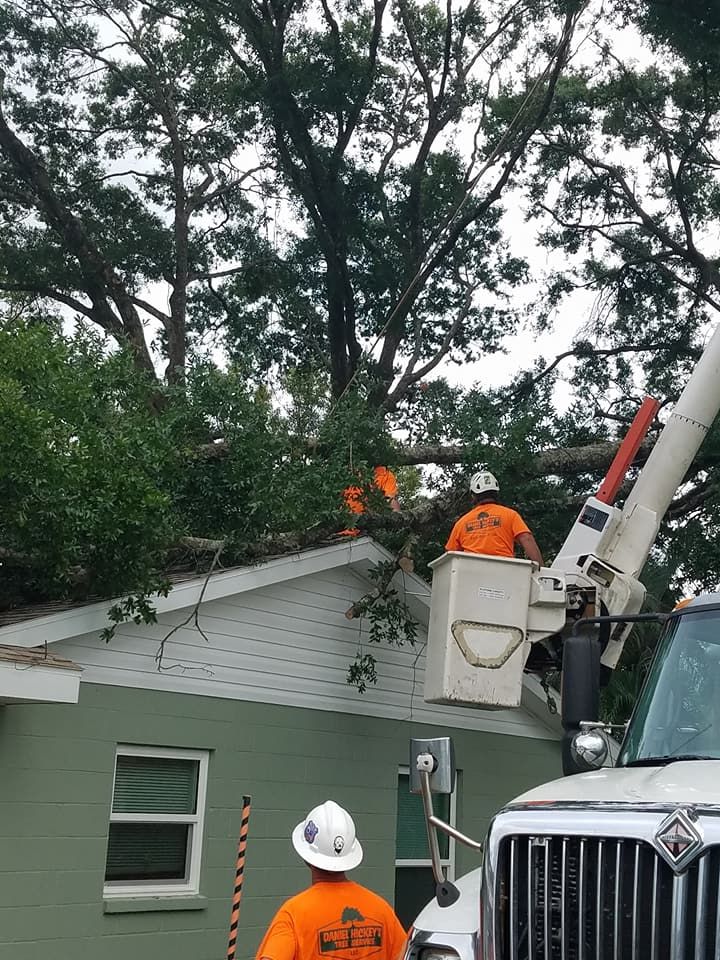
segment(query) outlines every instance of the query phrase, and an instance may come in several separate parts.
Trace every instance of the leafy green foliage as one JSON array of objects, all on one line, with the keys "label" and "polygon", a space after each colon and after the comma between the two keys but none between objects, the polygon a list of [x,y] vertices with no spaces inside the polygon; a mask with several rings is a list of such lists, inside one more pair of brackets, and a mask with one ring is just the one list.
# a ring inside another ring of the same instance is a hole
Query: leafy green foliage
[{"label": "leafy green foliage", "polygon": [[182,472],[169,424],[150,413],[151,386],[137,374],[127,356],[105,353],[101,341],[85,333],[69,342],[42,325],[0,330],[0,496],[3,502],[0,537],[5,552],[2,601],[6,605],[20,596],[26,600],[156,589],[166,548],[179,533],[178,521],[172,512],[169,491]]},{"label": "leafy green foliage", "polygon": [[[0,543],[3,549],[2,606],[39,600],[131,594],[120,613],[132,617],[143,612],[143,597],[165,588],[168,568],[195,566],[198,559],[182,543],[184,536],[225,540],[224,563],[250,558],[265,538],[314,529],[333,534],[349,522],[341,492],[351,483],[369,483],[376,458],[388,461],[393,448],[380,420],[354,394],[324,422],[310,407],[307,384],[296,376],[287,380],[292,399],[287,417],[276,410],[265,391],[237,366],[222,371],[203,362],[191,368],[183,392],[167,389],[161,410],[156,409],[157,386],[134,368],[129,354],[109,351],[105,342],[86,331],[70,338],[44,324],[19,321],[0,328],[0,456],[0,492],[4,505],[0,526]],[[377,512],[387,508],[382,497],[370,493],[369,505]],[[207,439],[214,434],[223,437],[219,456]],[[322,451],[322,456],[311,456],[311,439]]]},{"label": "leafy green foliage", "polygon": [[348,684],[356,687],[359,694],[365,693],[369,684],[373,685],[377,683],[376,660],[371,654],[358,652],[355,658],[348,667],[347,680]]}]

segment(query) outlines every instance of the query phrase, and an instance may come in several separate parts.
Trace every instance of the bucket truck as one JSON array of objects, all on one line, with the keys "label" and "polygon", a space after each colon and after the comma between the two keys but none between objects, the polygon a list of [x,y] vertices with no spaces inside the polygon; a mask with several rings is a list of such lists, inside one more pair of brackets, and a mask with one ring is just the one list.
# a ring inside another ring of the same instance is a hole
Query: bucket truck
[{"label": "bucket truck", "polygon": [[[482,866],[454,884],[445,879],[436,856],[438,828],[460,840],[478,846],[432,813],[431,791],[444,792],[453,777],[452,752],[443,740],[414,741],[410,750],[415,792],[422,792],[438,894],[415,919],[404,960],[713,960],[720,960],[720,593],[698,597],[667,615],[639,614],[645,591],[638,580],[664,515],[720,407],[720,329],[710,341],[620,511],[599,496],[588,499],[552,566],[539,569],[527,561],[449,553],[435,560],[425,699],[493,708],[519,705],[523,674],[538,644],[562,653],[563,768],[570,775],[530,791],[505,806],[493,819],[484,842]],[[641,695],[611,768],[606,767],[609,728],[598,720],[601,664],[614,669],[633,621],[649,618],[664,624]]]}]

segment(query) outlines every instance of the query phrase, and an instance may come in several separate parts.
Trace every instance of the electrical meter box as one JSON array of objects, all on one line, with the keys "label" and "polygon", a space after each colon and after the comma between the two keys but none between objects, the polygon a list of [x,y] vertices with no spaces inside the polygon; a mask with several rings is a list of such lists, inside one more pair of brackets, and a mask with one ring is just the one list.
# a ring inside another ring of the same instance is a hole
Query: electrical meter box
[{"label": "electrical meter box", "polygon": [[523,671],[532,642],[561,631],[566,620],[566,588],[564,575],[548,568],[539,568],[532,561],[459,552],[449,552],[432,562],[433,578],[426,664],[424,698],[427,702],[481,706],[488,709],[520,706]]}]

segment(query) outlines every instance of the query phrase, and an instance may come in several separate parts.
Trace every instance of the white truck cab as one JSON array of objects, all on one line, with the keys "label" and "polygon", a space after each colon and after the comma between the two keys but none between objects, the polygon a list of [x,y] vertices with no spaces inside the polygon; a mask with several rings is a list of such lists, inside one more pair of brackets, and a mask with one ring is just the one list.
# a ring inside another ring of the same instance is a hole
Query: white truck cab
[{"label": "white truck cab", "polygon": [[[641,694],[629,723],[614,766],[561,778],[523,794],[495,815],[485,840],[481,866],[456,883],[459,896],[445,907],[434,899],[417,917],[409,938],[406,960],[666,960],[718,960],[720,956],[720,593],[696,598],[667,617]],[[432,741],[421,746],[432,755]],[[601,759],[602,751],[584,755]],[[590,736],[605,735],[591,728]]]}]

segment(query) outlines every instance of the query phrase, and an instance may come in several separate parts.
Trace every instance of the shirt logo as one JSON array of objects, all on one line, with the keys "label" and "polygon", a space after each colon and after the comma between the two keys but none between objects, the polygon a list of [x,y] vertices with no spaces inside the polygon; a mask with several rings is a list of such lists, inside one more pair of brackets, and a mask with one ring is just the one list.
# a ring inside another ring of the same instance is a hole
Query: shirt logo
[{"label": "shirt logo", "polygon": [[659,852],[672,868],[678,871],[685,868],[690,860],[699,852],[703,845],[702,835],[699,829],[693,822],[687,811],[677,810],[664,820],[660,825],[655,835],[654,842]]},{"label": "shirt logo", "polygon": [[358,957],[369,958],[380,952],[383,946],[383,925],[379,921],[364,917],[356,907],[346,906],[343,910],[339,920],[318,930],[318,948],[320,954],[329,954],[338,960],[357,960]]},{"label": "shirt logo", "polygon": [[467,522],[465,525],[466,532],[470,533],[493,528],[499,528],[502,524],[500,516],[491,516],[484,512],[480,512],[473,520]]}]

